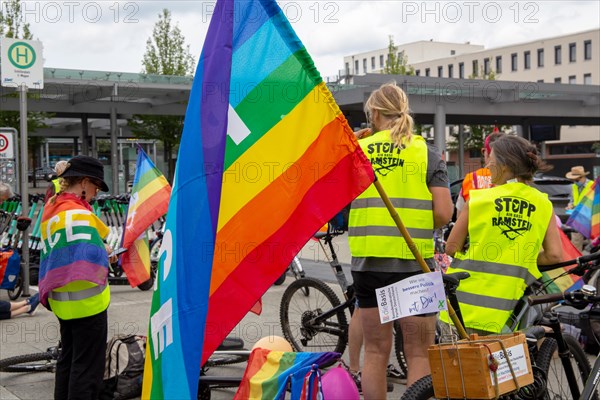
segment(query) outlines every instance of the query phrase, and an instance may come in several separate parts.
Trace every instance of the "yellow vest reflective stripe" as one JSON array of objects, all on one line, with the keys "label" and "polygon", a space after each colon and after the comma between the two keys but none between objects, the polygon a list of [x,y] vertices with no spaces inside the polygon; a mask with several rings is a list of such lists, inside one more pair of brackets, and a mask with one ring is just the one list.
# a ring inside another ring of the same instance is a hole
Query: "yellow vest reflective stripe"
[{"label": "yellow vest reflective stripe", "polygon": [[106,310],[110,302],[110,289],[108,285],[104,286],[99,286],[93,283],[86,281],[78,280],[56,289],[49,293],[48,301],[53,312],[62,320],[67,320],[92,316]]},{"label": "yellow vest reflective stripe", "polygon": [[53,186],[54,184],[55,193],[58,193],[60,190],[60,186],[59,179],[57,178],[53,180],[52,179]]},{"label": "yellow vest reflective stripe", "polygon": [[[427,144],[423,138],[415,134],[401,151],[396,148],[390,138],[390,130],[385,130],[359,141],[360,145],[372,164],[377,178],[385,190],[418,248],[424,258],[431,258],[434,254],[432,196],[426,184],[427,170]],[[405,259],[415,259],[397,228],[375,187],[371,185],[352,203],[349,222],[349,242],[351,253],[354,257],[385,257]]]},{"label": "yellow vest reflective stripe", "polygon": [[[552,205],[545,194],[522,183],[510,183],[493,188],[472,191],[469,206],[469,234],[472,240],[463,259],[454,261],[447,273],[464,271],[469,272],[470,277],[462,281],[456,293],[466,327],[496,333],[501,332],[509,319],[518,301],[523,296],[526,286],[542,276],[537,267],[537,258],[552,215]],[[442,320],[447,322],[447,315],[441,315]]]},{"label": "yellow vest reflective stripe", "polygon": [[593,185],[593,181],[589,180],[584,186],[580,193],[577,185],[575,184],[572,185],[572,189],[573,203],[574,206],[577,206]]}]

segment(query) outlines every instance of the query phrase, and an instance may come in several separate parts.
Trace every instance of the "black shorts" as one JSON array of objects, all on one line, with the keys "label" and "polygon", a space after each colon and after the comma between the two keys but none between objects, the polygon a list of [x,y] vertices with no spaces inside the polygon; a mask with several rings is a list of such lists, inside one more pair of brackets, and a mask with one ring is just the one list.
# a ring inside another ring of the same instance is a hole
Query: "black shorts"
[{"label": "black shorts", "polygon": [[[355,293],[360,308],[377,308],[378,306],[376,295],[376,290],[407,278],[424,273],[422,271],[402,273],[395,272],[391,273],[385,272],[360,272],[352,271]],[[429,313],[427,314],[417,315],[423,317],[436,315],[438,313]]]},{"label": "black shorts", "polygon": [[9,319],[11,318],[11,310],[10,312],[11,305],[9,302],[0,300],[0,320]]}]

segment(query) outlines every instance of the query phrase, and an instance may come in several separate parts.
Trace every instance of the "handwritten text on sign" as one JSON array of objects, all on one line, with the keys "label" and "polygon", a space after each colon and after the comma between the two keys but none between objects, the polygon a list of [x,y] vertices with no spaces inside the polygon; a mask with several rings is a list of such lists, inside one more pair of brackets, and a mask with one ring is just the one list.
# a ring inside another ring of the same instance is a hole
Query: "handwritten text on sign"
[{"label": "handwritten text on sign", "polygon": [[376,293],[381,323],[389,322],[403,317],[428,313],[432,313],[447,309],[446,301],[441,272],[432,272],[414,276],[376,290]]}]

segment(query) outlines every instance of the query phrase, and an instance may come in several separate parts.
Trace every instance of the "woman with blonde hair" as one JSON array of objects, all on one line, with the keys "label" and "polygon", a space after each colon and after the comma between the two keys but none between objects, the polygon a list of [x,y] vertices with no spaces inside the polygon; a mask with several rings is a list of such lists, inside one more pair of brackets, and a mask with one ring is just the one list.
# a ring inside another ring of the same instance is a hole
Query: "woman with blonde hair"
[{"label": "woman with blonde hair", "polygon": [[[361,147],[371,162],[377,178],[383,187],[408,230],[419,251],[432,270],[434,250],[433,231],[450,221],[453,210],[449,189],[446,166],[439,153],[420,136],[412,133],[414,123],[410,113],[407,95],[400,87],[391,83],[382,86],[371,94],[365,105],[365,111],[372,126],[372,130],[357,132]],[[349,225],[349,241],[352,258],[352,274],[360,311],[359,316],[364,336],[365,353],[361,384],[365,399],[380,399],[386,397],[386,370],[392,343],[392,323],[381,324],[375,294],[377,289],[421,273],[421,268],[397,228],[375,187],[372,185],[352,203]],[[425,315],[401,318],[401,323],[408,368],[407,385],[430,373],[426,349],[434,342],[436,315]]]}]

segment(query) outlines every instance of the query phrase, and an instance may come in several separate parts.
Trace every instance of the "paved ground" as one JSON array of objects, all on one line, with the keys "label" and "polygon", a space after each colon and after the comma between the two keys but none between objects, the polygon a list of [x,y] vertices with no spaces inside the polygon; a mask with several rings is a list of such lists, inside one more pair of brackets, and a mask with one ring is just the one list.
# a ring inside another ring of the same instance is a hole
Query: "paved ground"
[{"label": "paved ground", "polygon": [[[41,307],[36,315],[0,321],[0,359],[13,356],[44,351],[49,347],[56,345],[59,339],[58,324],[53,314]],[[151,292],[145,292],[125,286],[111,286],[112,301],[109,310],[109,336],[120,333],[133,333],[146,334],[151,300]],[[282,335],[279,320],[279,306],[283,292],[294,279],[289,276],[283,285],[270,288],[263,298],[263,312],[260,317],[249,313],[235,329],[234,334],[244,340],[250,348],[259,338],[271,334]],[[51,399],[54,385],[54,375],[49,373],[25,374],[14,374],[0,373],[0,399],[33,399],[38,400]],[[329,281],[333,281],[333,274],[327,264],[321,261],[325,259],[324,254],[316,242],[311,241],[302,251],[301,256],[308,275],[322,278]],[[244,364],[210,369],[210,374],[229,376],[239,376],[243,375]],[[339,237],[335,242],[340,261],[344,263],[349,263],[349,255],[346,237]],[[233,389],[213,390],[212,399],[231,399],[234,393]],[[388,399],[398,399],[404,389],[403,385],[394,384],[394,391],[388,394]],[[8,300],[5,290],[0,292],[0,299]],[[36,287],[32,287],[32,292],[38,291]],[[349,277],[349,268],[345,268]],[[343,356],[347,361],[347,353]]]}]

